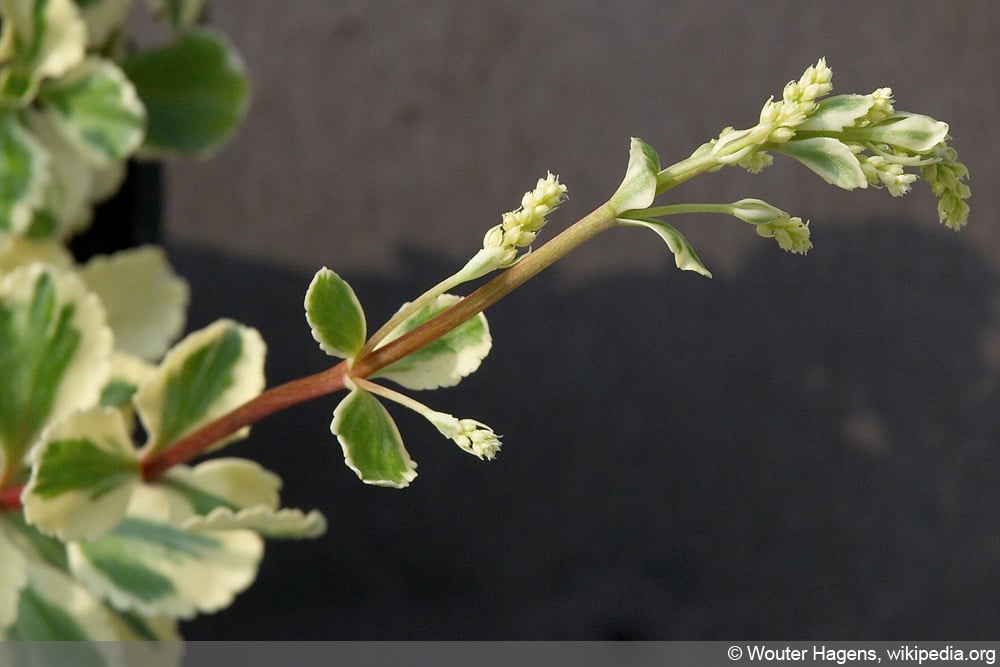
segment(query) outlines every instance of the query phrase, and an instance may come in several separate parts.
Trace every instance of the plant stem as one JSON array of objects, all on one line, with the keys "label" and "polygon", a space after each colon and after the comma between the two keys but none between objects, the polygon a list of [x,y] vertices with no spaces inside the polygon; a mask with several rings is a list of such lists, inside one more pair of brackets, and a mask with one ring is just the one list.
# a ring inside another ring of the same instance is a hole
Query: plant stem
[{"label": "plant stem", "polygon": [[404,335],[358,359],[350,371],[350,376],[367,377],[394,362],[420,349],[491,306],[525,282],[586,241],[616,224],[616,213],[609,204],[604,204],[562,232],[547,243],[525,256],[516,264],[491,280],[444,312]]},{"label": "plant stem", "polygon": [[345,361],[330,369],[277,386],[264,392],[232,411],[190,433],[149,457],[144,458],[141,462],[143,478],[148,481],[156,478],[174,465],[185,463],[200,454],[213,444],[239,430],[275,413],[297,404],[343,389],[345,385],[344,381],[347,365]]},{"label": "plant stem", "polygon": [[158,452],[143,459],[141,463],[143,478],[149,480],[157,478],[174,465],[187,462],[229,435],[270,415],[299,403],[344,389],[346,376],[364,378],[436,340],[497,301],[590,238],[615,225],[615,211],[606,203],[592,212],[508,269],[444,312],[392,342],[361,356],[350,369],[345,361],[320,373],[295,380],[266,391],[239,407],[181,438]]},{"label": "plant stem", "polygon": [[19,510],[22,506],[20,501],[20,497],[23,491],[24,484],[17,484],[0,490],[0,512],[5,511]]},{"label": "plant stem", "polygon": [[661,170],[657,175],[657,187],[656,191],[658,195],[700,174],[717,168],[721,166],[716,157],[712,155],[710,151],[704,151],[700,149],[689,157]]}]

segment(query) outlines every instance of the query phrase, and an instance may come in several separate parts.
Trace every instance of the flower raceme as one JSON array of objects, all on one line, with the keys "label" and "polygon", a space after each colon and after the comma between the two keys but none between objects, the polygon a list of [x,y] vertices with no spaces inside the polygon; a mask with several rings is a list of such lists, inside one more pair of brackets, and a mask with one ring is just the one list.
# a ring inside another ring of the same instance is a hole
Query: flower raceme
[{"label": "flower raceme", "polygon": [[772,163],[771,152],[781,153],[796,159],[833,185],[848,190],[867,187],[886,188],[893,197],[906,194],[919,175],[905,170],[916,168],[939,200],[939,220],[951,229],[959,229],[967,223],[969,210],[965,201],[971,194],[966,184],[967,170],[957,159],[957,152],[947,145],[949,125],[924,115],[895,110],[891,88],[881,87],[867,95],[852,94],[823,97],[832,90],[832,73],[823,58],[808,69],[801,78],[786,85],[780,102],[770,98],[763,106],[757,126],[742,130],[726,127],[717,138],[698,151],[710,154],[718,167],[736,164],[755,174]]},{"label": "flower raceme", "polygon": [[566,198],[567,187],[559,181],[559,177],[549,172],[546,177],[538,179],[536,186],[533,190],[524,193],[520,208],[503,214],[501,224],[489,229],[484,237],[483,247],[458,274],[463,282],[477,278],[497,269],[508,268],[517,262],[524,255],[519,255],[520,249],[528,247],[534,242],[539,231],[547,223],[547,216],[555,210]]}]

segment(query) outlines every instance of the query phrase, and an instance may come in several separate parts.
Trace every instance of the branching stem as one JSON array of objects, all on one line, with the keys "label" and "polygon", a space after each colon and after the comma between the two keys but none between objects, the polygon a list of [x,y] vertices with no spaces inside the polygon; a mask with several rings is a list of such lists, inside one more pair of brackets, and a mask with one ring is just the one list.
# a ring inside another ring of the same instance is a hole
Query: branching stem
[{"label": "branching stem", "polygon": [[143,459],[141,463],[143,478],[149,480],[157,478],[171,467],[191,460],[225,437],[270,415],[297,404],[344,389],[346,376],[364,378],[433,342],[470,318],[494,304],[519,286],[586,241],[616,224],[615,211],[606,204],[598,208],[457,303],[449,309],[390,343],[361,355],[350,368],[343,362],[323,372],[295,380],[268,390],[239,407],[181,438],[165,448]]}]

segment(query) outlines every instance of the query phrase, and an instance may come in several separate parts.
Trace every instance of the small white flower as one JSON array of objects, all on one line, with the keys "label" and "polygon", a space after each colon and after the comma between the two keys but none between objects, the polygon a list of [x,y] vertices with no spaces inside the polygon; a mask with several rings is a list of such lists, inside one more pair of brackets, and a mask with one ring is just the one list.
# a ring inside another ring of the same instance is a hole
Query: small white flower
[{"label": "small white flower", "polygon": [[774,238],[781,249],[796,254],[806,254],[812,247],[808,223],[803,221],[798,217],[790,217],[786,219],[756,226],[755,228],[758,235],[767,238]]},{"label": "small white flower", "polygon": [[871,185],[878,187],[885,186],[893,197],[899,197],[909,192],[911,184],[918,179],[916,174],[904,172],[903,166],[897,163],[893,163],[881,156],[859,156],[859,161],[863,172]]},{"label": "small white flower", "polygon": [[422,414],[440,433],[454,442],[462,449],[476,456],[482,460],[491,460],[495,457],[501,446],[500,439],[490,427],[476,420],[470,419],[458,419],[450,414],[429,410]]}]

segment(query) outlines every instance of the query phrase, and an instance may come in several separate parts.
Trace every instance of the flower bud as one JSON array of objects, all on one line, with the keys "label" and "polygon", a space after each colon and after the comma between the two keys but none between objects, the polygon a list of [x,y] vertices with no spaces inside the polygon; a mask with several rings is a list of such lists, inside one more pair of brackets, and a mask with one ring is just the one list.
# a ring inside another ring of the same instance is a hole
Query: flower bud
[{"label": "flower bud", "polygon": [[756,225],[760,225],[788,219],[789,214],[759,199],[748,198],[732,203],[730,214],[739,219],[745,222]]}]

